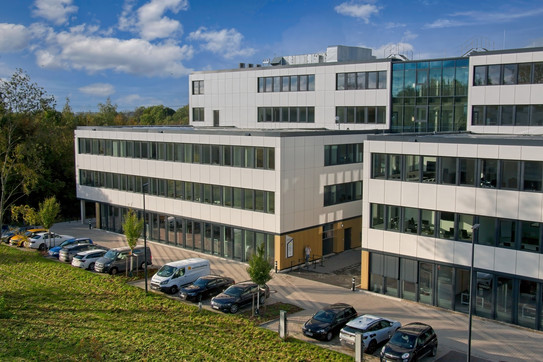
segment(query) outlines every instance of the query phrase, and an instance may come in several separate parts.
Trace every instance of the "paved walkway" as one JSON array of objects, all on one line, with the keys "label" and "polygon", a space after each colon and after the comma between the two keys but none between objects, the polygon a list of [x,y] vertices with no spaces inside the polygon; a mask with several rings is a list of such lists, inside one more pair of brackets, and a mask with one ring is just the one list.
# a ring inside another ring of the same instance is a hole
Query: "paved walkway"
[{"label": "paved walkway", "polygon": [[[354,352],[340,346],[337,337],[331,342],[317,342],[307,338],[301,334],[301,326],[316,310],[329,303],[342,302],[351,303],[360,314],[370,313],[398,320],[403,324],[415,321],[425,322],[432,325],[438,335],[439,342],[438,355],[434,360],[439,361],[465,360],[467,347],[467,334],[468,318],[466,314],[449,311],[434,307],[364,291],[352,291],[346,286],[350,285],[350,276],[345,282],[346,287],[334,280],[335,285],[296,276],[296,272],[274,274],[269,284],[273,294],[266,303],[283,302],[298,305],[304,311],[288,316],[289,334],[296,338],[318,344],[354,356]],[[542,360],[543,350],[543,332],[536,331],[480,318],[474,316],[472,334],[472,352],[473,360],[484,361],[533,361]],[[153,267],[157,268],[169,261],[198,256],[210,259],[212,273],[230,276],[237,282],[249,279],[246,269],[246,264],[205,254],[153,242],[147,242],[152,251]],[[75,237],[91,237],[96,243],[109,247],[125,246],[124,236],[97,229],[89,230],[88,226],[77,222],[68,222],[55,225],[52,230],[58,233],[71,235]],[[324,266],[316,265],[314,271],[333,274],[335,270],[345,268],[360,259],[360,251],[347,251],[324,260]],[[277,322],[267,324],[268,329],[278,331]]]}]

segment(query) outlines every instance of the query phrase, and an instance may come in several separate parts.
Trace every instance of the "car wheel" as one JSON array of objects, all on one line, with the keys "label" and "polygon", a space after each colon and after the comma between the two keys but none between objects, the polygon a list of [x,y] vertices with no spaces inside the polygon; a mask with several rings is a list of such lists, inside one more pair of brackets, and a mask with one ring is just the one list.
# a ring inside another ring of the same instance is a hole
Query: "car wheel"
[{"label": "car wheel", "polygon": [[118,270],[117,268],[113,268],[110,270],[110,274],[112,275],[116,275],[118,271]]},{"label": "car wheel", "polygon": [[434,345],[431,351],[431,356],[434,357],[436,356],[437,352],[437,345]]},{"label": "car wheel", "polygon": [[178,291],[178,287],[176,285],[172,285],[174,286],[170,287],[170,294],[176,294]]},{"label": "car wheel", "polygon": [[331,341],[333,337],[333,335],[331,331],[327,333],[326,338],[327,341]]},{"label": "car wheel", "polygon": [[95,263],[93,262],[91,262],[88,267],[88,270],[94,270],[94,267]]},{"label": "car wheel", "polygon": [[367,351],[368,354],[373,354],[375,352],[377,344],[375,340],[371,340],[368,346]]},{"label": "car wheel", "polygon": [[45,244],[40,244],[39,248],[37,249],[40,251],[45,251],[46,247]]},{"label": "car wheel", "polygon": [[237,304],[233,304],[230,308],[230,312],[233,314],[238,313],[236,312],[240,309],[239,308]]},{"label": "car wheel", "polygon": [[140,266],[140,269],[142,270],[146,269],[145,268],[146,263],[144,262],[142,262]]}]

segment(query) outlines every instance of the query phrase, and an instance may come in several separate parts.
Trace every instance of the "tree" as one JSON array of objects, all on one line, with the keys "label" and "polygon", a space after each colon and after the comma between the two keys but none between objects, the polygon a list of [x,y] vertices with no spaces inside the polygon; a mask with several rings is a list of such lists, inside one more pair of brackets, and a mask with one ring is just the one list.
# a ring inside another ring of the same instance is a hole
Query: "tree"
[{"label": "tree", "polygon": [[44,228],[48,230],[49,242],[51,244],[51,236],[50,229],[54,224],[57,220],[58,216],[60,213],[60,204],[56,201],[55,195],[44,200],[44,202],[40,203],[40,207],[38,213],[40,221]]},{"label": "tree", "polygon": [[9,207],[31,192],[38,183],[41,155],[34,146],[35,139],[34,135],[37,128],[34,119],[38,114],[53,110],[54,106],[54,97],[48,96],[43,89],[30,81],[30,77],[19,68],[10,79],[5,81],[0,79],[0,225],[1,227]]},{"label": "tree", "polygon": [[124,219],[123,228],[129,248],[130,247],[132,251],[136,245],[138,240],[142,233],[143,229],[143,219],[138,218],[136,212],[131,208],[125,215]]},{"label": "tree", "polygon": [[[272,263],[268,261],[265,257],[265,253],[264,244],[261,244],[257,249],[255,254],[252,255],[249,260],[249,265],[246,269],[252,281],[258,285],[259,287],[265,284],[272,278],[270,272],[273,267]],[[260,304],[260,291],[257,294],[257,311]]]},{"label": "tree", "polygon": [[12,219],[17,220],[21,217],[26,225],[37,225],[41,223],[40,217],[37,211],[28,205],[12,205],[11,208]]}]

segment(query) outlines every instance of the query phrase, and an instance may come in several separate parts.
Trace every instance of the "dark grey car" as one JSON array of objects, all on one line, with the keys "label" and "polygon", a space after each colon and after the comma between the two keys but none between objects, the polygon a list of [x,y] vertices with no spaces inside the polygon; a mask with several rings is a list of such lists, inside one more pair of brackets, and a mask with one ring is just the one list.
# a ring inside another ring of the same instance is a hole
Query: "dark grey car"
[{"label": "dark grey car", "polygon": [[71,245],[62,248],[59,252],[59,260],[62,261],[71,263],[72,260],[74,256],[78,253],[83,251],[88,250],[99,248],[97,245],[88,243],[83,243],[85,244]]}]

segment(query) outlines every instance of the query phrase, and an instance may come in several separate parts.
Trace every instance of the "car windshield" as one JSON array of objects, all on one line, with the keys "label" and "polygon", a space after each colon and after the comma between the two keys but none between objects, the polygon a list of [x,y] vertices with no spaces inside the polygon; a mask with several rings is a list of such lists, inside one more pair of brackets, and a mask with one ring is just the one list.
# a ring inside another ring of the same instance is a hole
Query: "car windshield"
[{"label": "car windshield", "polygon": [[76,254],[74,257],[74,259],[82,259],[85,257],[82,255]]},{"label": "car windshield", "polygon": [[346,332],[354,334],[357,333],[366,333],[366,330],[364,329],[359,329],[354,327],[348,326],[346,326],[343,328]]},{"label": "car windshield", "polygon": [[208,284],[210,280],[209,279],[199,278],[192,284],[199,287],[204,287]]},{"label": "car windshield", "polygon": [[240,296],[244,289],[244,288],[236,286],[234,286],[227,288],[224,292],[224,294],[226,294],[230,296],[236,297]]},{"label": "car windshield", "polygon": [[314,319],[321,322],[329,323],[333,321],[334,320],[334,316],[335,314],[329,310],[320,310],[322,311],[318,311],[313,317],[313,319]]},{"label": "car windshield", "polygon": [[396,346],[407,349],[412,349],[414,346],[416,340],[416,336],[403,333],[399,332],[396,332],[390,340],[389,343]]},{"label": "car windshield", "polygon": [[173,274],[177,269],[174,267],[168,265],[164,265],[157,273],[158,276],[163,277],[169,277],[173,275]]},{"label": "car windshield", "polygon": [[110,259],[111,260],[115,260],[115,259],[117,256],[118,252],[113,250],[109,250],[104,256],[104,258]]}]

